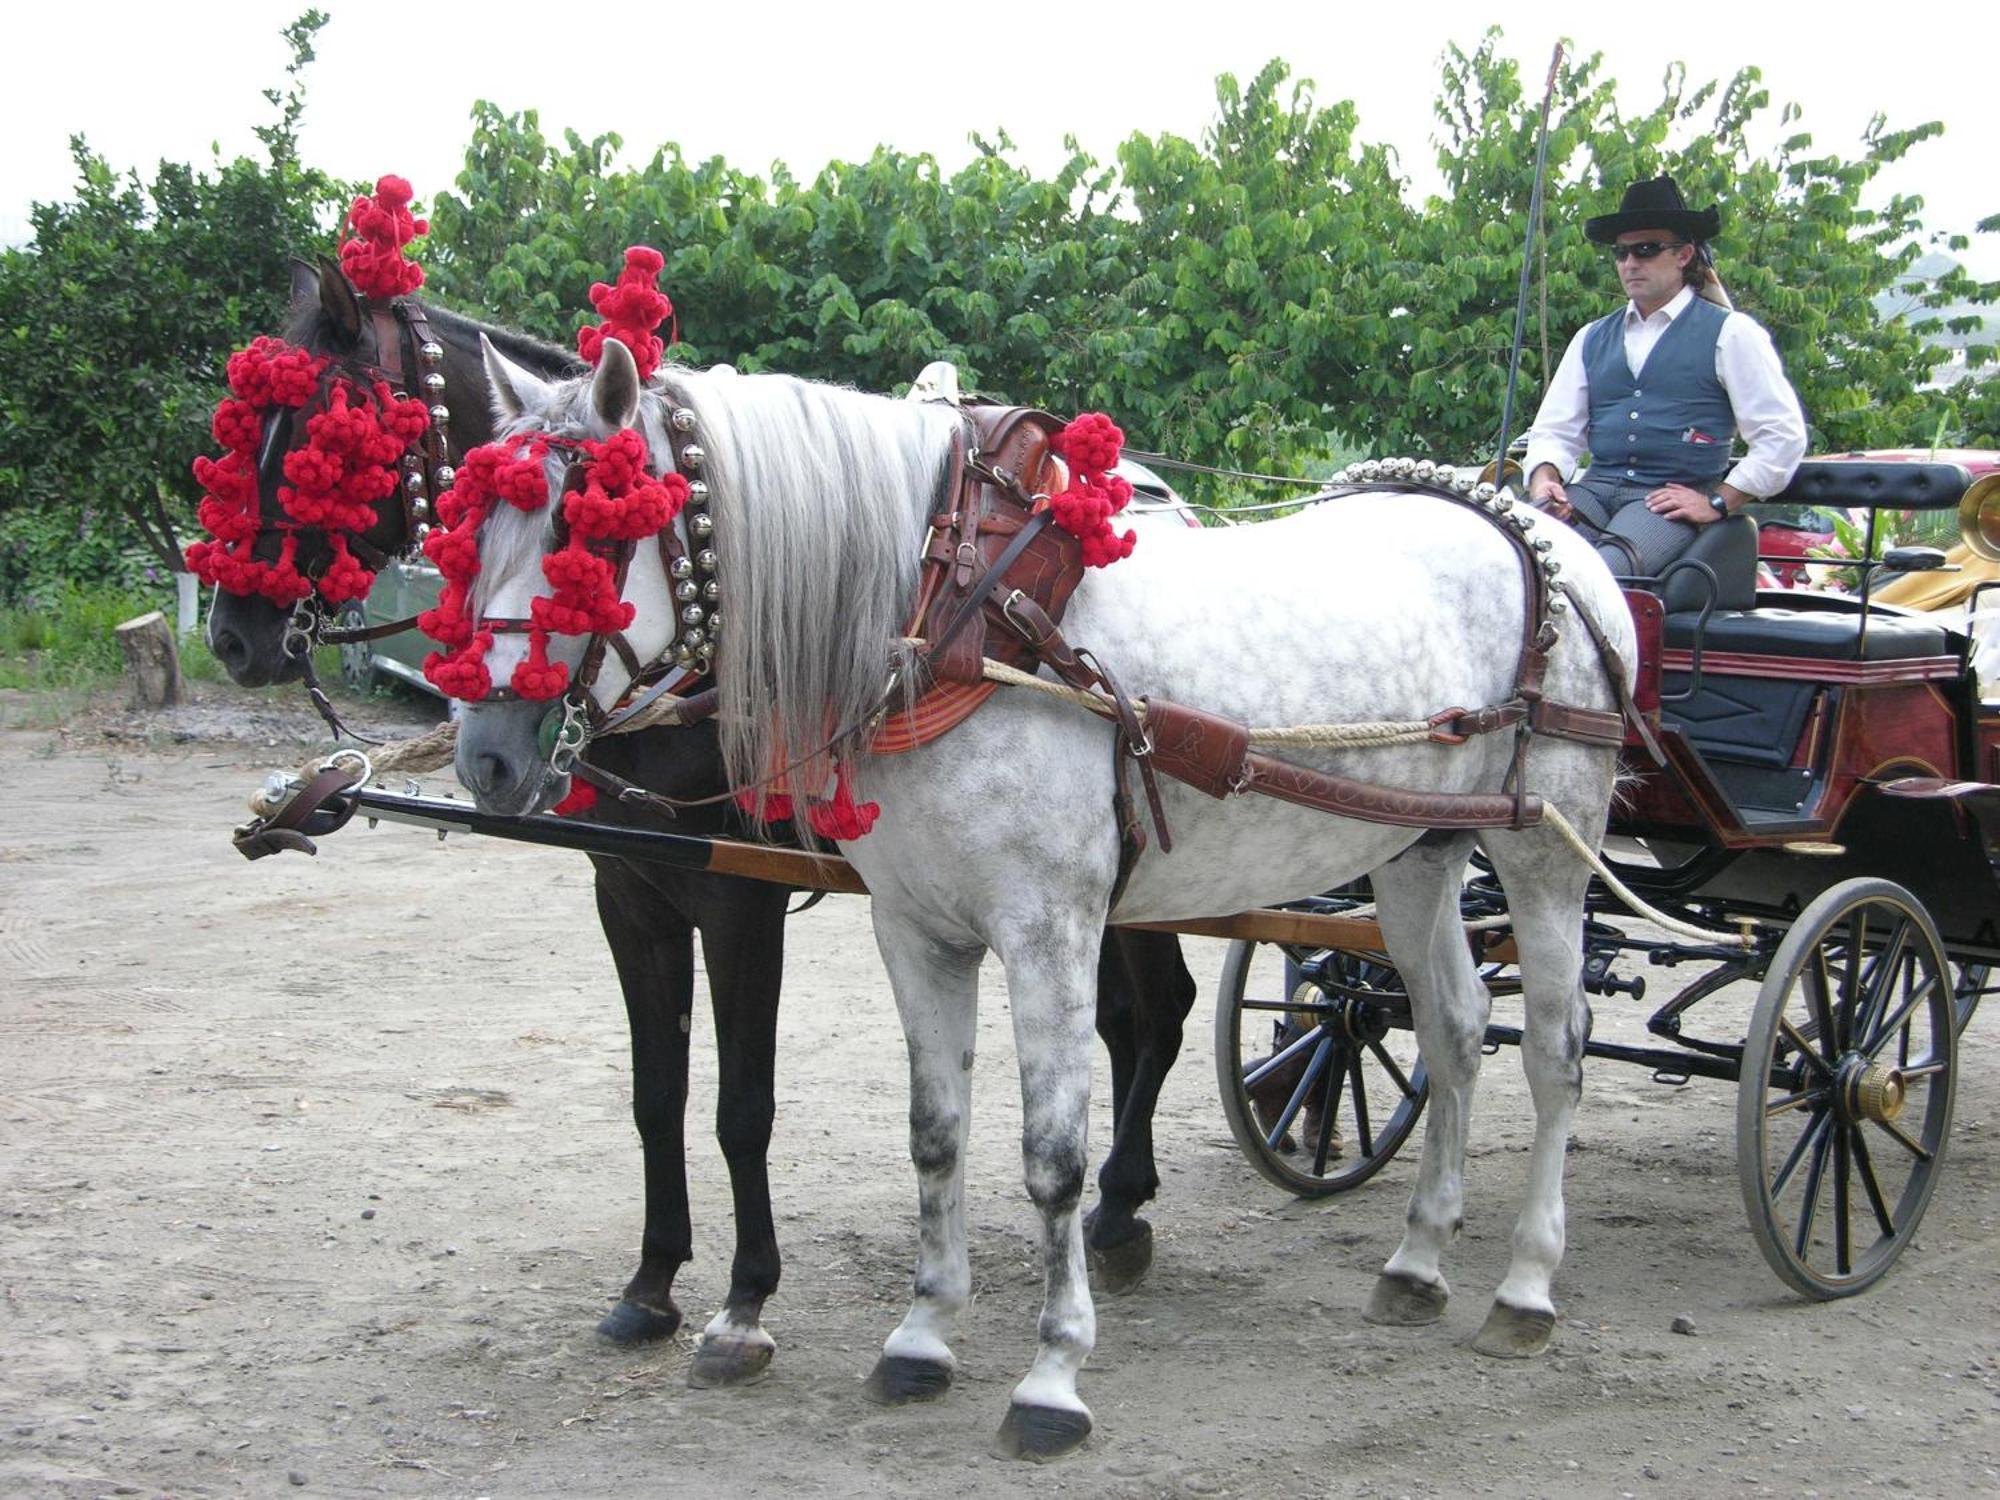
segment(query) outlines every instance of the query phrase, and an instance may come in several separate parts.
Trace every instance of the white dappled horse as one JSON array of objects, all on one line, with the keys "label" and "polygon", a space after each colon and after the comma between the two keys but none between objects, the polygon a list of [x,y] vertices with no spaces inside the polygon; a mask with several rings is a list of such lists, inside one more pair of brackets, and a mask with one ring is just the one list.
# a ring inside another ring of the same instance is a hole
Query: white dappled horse
[{"label": "white dappled horse", "polygon": [[[1531,1168],[1508,1269],[1477,1342],[1486,1352],[1521,1355],[1543,1347],[1555,1320],[1550,1284],[1564,1248],[1563,1168],[1588,1017],[1579,982],[1585,865],[1548,826],[1438,834],[1323,815],[1253,795],[1217,800],[1163,781],[1173,852],[1147,851],[1109,911],[1118,860],[1111,725],[1068,704],[1013,688],[930,746],[856,762],[857,794],[881,805],[873,833],[840,847],[870,886],[874,927],[909,1043],[911,1144],[922,1214],[912,1306],[886,1341],[868,1392],[886,1402],[941,1395],[955,1370],[951,1328],[970,1291],[963,1182],[979,961],[990,948],[1005,964],[1020,1066],[1026,1187],[1042,1216],[1046,1287],[1037,1354],[1000,1429],[1002,1451],[1041,1457],[1073,1448],[1091,1428],[1076,1382],[1096,1334],[1080,1230],[1097,954],[1105,920],[1158,922],[1238,912],[1372,875],[1386,944],[1408,987],[1433,1096],[1403,1241],[1386,1264],[1368,1311],[1378,1322],[1419,1323],[1439,1318],[1449,1292],[1440,1259],[1460,1224],[1467,1125],[1490,1002],[1461,931],[1458,888],[1474,843],[1485,848],[1509,896],[1527,1012],[1522,1056],[1537,1113]],[[779,376],[667,370],[643,388],[623,347],[610,343],[596,376],[551,386],[493,356],[493,384],[507,431],[594,438],[637,424],[664,468],[671,414],[689,411],[708,486],[726,627],[718,638],[723,742],[733,780],[747,785],[815,750],[878,704],[917,582],[919,554],[943,484],[957,412]],[[1445,498],[1385,492],[1341,497],[1279,522],[1216,530],[1149,526],[1132,558],[1086,576],[1068,606],[1064,635],[1095,653],[1134,695],[1158,694],[1257,726],[1414,719],[1511,696],[1525,612],[1520,563],[1495,525]],[[564,789],[536,739],[543,703],[468,704],[458,740],[458,774],[484,805],[511,813],[546,808]],[[1500,791],[1515,744],[1504,732],[1439,744],[1303,752],[1297,759],[1382,785],[1434,792]],[[1526,784],[1593,842],[1602,834],[1616,774],[1615,751],[1537,736],[1526,755]],[[477,614],[523,617],[552,537],[548,515],[499,506],[484,528]],[[1568,528],[1536,516],[1530,524],[1632,670],[1631,619],[1608,572]],[[638,617],[626,633],[642,660],[669,649],[677,610],[655,548],[641,545],[624,590]],[[1569,624],[1549,660],[1549,698],[1615,709],[1595,647]],[[611,655],[592,692],[608,706],[625,686],[626,669]],[[503,682],[522,641],[503,634],[487,660]]]}]

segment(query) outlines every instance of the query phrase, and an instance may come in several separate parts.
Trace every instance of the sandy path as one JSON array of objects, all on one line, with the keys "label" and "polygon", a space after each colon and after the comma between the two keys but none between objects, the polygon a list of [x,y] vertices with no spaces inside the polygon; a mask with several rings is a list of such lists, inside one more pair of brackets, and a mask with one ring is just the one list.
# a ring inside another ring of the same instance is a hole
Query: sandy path
[{"label": "sandy path", "polygon": [[[1570,1175],[1570,1254],[1557,1285],[1567,1319],[1548,1358],[1501,1365],[1465,1349],[1501,1269],[1531,1121],[1512,1056],[1489,1063],[1448,1319],[1415,1334],[1367,1327],[1357,1312],[1397,1235],[1413,1152],[1354,1195],[1302,1205],[1266,1187],[1234,1152],[1215,1099],[1207,1032],[1220,944],[1190,945],[1203,995],[1162,1108],[1158,1265],[1137,1294],[1099,1301],[1100,1344],[1083,1383],[1099,1432],[1077,1458],[1042,1471],[990,1460],[985,1448],[1030,1350],[1039,1295],[1031,1211],[1019,1186],[1018,1099],[1003,984],[990,968],[980,1030],[970,1191],[976,1297],[957,1344],[965,1375],[944,1403],[888,1413],[862,1403],[857,1386],[903,1306],[914,1233],[900,1037],[859,900],[837,897],[794,921],[773,1173],[785,1273],[768,1321],[781,1346],[770,1380],[748,1391],[694,1392],[683,1384],[689,1342],[633,1354],[599,1343],[590,1326],[630,1272],[639,1235],[638,1152],[627,1114],[624,1023],[581,856],[383,828],[330,838],[318,857],[242,862],[225,839],[261,769],[298,758],[284,743],[157,745],[14,727],[0,742],[0,1494],[627,1495],[1415,1495],[1964,1494],[2000,1491],[2000,1148],[1995,1138],[2000,1019],[1982,1014],[1967,1037],[1952,1158],[1915,1250],[1868,1296],[1812,1306],[1784,1294],[1749,1239],[1735,1185],[1731,1089],[1701,1082],[1676,1091],[1608,1066],[1591,1070]],[[678,1289],[697,1327],[722,1293],[730,1244],[723,1165],[700,1121],[713,1113],[716,1067],[698,1011],[691,1157],[698,1250]],[[1605,1001],[1600,1022],[1639,1032],[1635,1005]]]}]

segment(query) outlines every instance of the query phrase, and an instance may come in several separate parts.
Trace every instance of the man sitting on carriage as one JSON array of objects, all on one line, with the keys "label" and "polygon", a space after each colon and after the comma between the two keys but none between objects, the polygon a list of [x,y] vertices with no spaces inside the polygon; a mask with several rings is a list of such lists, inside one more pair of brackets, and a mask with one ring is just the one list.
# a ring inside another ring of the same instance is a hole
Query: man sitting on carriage
[{"label": "man sitting on carriage", "polygon": [[[1805,451],[1805,422],[1767,330],[1731,305],[1714,274],[1707,246],[1721,225],[1716,207],[1690,211],[1672,177],[1664,176],[1632,184],[1616,212],[1586,221],[1587,238],[1610,247],[1629,301],[1623,309],[1587,325],[1574,336],[1551,379],[1528,439],[1526,463],[1531,501],[1592,534],[1614,574],[1654,576],[1691,546],[1698,528],[1727,519],[1749,501],[1782,491]],[[1566,480],[1586,450],[1593,463],[1581,479]],[[1731,466],[1730,443],[1740,432],[1748,452]]]}]

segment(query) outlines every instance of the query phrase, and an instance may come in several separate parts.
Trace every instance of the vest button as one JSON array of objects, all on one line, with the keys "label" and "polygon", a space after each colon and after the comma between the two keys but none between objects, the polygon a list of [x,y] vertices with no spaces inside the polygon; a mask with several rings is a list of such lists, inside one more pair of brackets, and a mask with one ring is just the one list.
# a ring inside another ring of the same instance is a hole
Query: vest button
[{"label": "vest button", "polygon": [[1640,415],[1638,411],[1633,411],[1628,414],[1630,420],[1638,420]]}]

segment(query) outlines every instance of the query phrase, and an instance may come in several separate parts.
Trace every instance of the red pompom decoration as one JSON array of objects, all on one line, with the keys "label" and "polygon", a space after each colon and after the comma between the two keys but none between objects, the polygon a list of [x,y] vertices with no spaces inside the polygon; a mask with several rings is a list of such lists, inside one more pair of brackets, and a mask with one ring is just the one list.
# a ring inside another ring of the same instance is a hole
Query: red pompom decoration
[{"label": "red pompom decoration", "polygon": [[871,831],[879,815],[879,804],[871,802],[858,804],[854,801],[848,767],[842,764],[837,771],[835,795],[831,800],[811,804],[808,809],[808,821],[814,832],[824,838],[836,841],[853,841],[865,836]]},{"label": "red pompom decoration", "polygon": [[379,178],[374,196],[356,196],[348,212],[345,224],[353,236],[340,247],[341,269],[364,296],[384,300],[414,292],[424,281],[423,269],[405,255],[403,247],[428,231],[428,221],[414,217],[409,208],[415,193],[409,182],[392,174]]},{"label": "red pompom decoration", "polygon": [[595,787],[579,778],[572,780],[570,791],[550,809],[551,814],[559,817],[578,816],[593,810],[598,800],[598,795]]},{"label": "red pompom decoration", "polygon": [[1136,544],[1136,533],[1129,530],[1120,537],[1111,527],[1109,518],[1123,510],[1133,494],[1129,482],[1114,473],[1125,440],[1122,431],[1102,412],[1081,413],[1051,439],[1051,448],[1070,462],[1071,471],[1068,488],[1050,498],[1056,523],[1082,540],[1082,560],[1087,567],[1105,567],[1130,555]]},{"label": "red pompom decoration", "polygon": [[655,331],[674,312],[671,301],[656,285],[665,264],[662,254],[648,246],[638,245],[627,249],[624,267],[614,284],[594,283],[589,293],[592,305],[605,321],[601,325],[580,327],[576,341],[580,357],[595,366],[601,358],[603,342],[609,337],[624,343],[633,356],[642,381],[650,378],[663,358],[664,344]]}]

